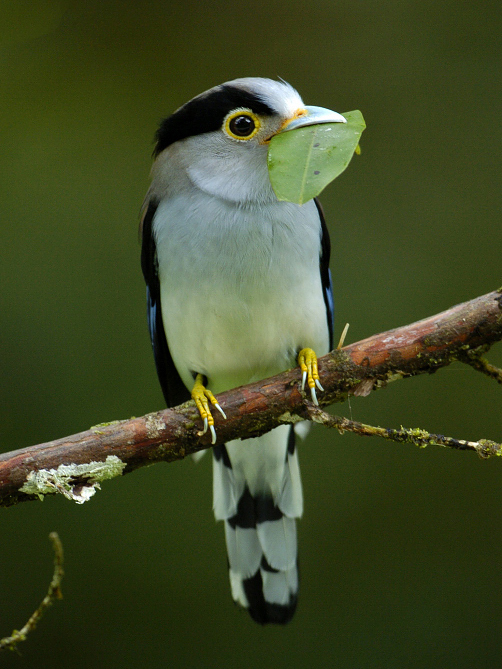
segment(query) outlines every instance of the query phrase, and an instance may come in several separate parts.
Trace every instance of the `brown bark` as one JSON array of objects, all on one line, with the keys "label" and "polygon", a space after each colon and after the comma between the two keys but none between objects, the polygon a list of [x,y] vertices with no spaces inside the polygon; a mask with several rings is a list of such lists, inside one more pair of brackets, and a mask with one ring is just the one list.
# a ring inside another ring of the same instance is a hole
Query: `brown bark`
[{"label": "brown bark", "polygon": [[[349,394],[364,395],[397,379],[435,371],[459,359],[502,382],[502,373],[480,357],[491,345],[502,339],[502,288],[418,322],[382,333],[332,352],[319,359],[319,371],[324,392],[318,394],[320,406],[325,406],[344,401]],[[125,466],[123,473],[160,461],[172,461],[210,446],[210,434],[200,435],[201,421],[192,401],[183,405],[132,419],[94,427],[85,432],[0,455],[0,505],[6,506],[37,497],[20,491],[31,472],[56,469],[61,465],[82,465],[93,462],[104,462],[108,456],[116,456]],[[214,411],[218,444],[240,437],[244,438],[261,434],[280,424],[313,418],[309,413],[310,403],[300,388],[300,370],[296,368],[270,378],[220,394],[218,398],[227,416],[227,421]],[[94,481],[91,475],[81,474],[70,482],[75,491]]]}]

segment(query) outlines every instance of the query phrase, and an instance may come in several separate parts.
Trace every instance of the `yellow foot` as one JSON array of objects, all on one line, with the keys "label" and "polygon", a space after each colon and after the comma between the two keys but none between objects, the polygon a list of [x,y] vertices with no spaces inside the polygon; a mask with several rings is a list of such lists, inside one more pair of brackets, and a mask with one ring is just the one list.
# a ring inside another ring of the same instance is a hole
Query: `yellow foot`
[{"label": "yellow foot", "polygon": [[204,428],[202,432],[199,433],[200,436],[206,433],[209,427],[212,439],[212,444],[216,444],[216,434],[214,426],[214,420],[209,407],[209,401],[217,408],[226,420],[226,416],[225,414],[212,392],[205,387],[203,381],[204,378],[202,374],[197,374],[191,394],[192,398],[195,402],[203,421]]},{"label": "yellow foot", "polygon": [[324,391],[319,379],[317,357],[314,351],[309,348],[303,348],[298,355],[298,363],[302,371],[302,391],[304,388],[306,379],[310,389],[312,400],[315,405],[318,405],[318,402],[315,388],[317,387],[320,391]]}]

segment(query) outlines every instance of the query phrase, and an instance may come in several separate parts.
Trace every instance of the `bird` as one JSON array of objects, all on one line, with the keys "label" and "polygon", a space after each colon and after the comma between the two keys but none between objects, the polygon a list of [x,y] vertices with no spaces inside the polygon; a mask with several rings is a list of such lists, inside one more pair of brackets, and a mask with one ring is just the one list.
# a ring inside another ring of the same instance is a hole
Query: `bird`
[{"label": "bird", "polygon": [[286,624],[293,618],[298,600],[298,566],[296,521],[303,513],[303,497],[294,426],[284,424],[259,437],[218,444],[214,417],[219,421],[226,417],[216,397],[221,392],[265,378],[301,364],[303,385],[307,380],[313,403],[322,389],[317,368],[317,357],[333,349],[333,294],[330,268],[330,239],[321,206],[316,198],[301,205],[277,199],[268,174],[267,153],[271,139],[280,133],[315,123],[346,121],[340,114],[323,108],[305,106],[298,92],[287,81],[245,76],[213,87],[188,101],[160,123],[155,136],[151,184],[143,203],[141,227],[141,264],[147,290],[147,317],[156,370],[167,406],[172,407],[194,398],[205,432],[210,431],[213,448],[213,513],[224,524],[232,598],[259,624]]}]

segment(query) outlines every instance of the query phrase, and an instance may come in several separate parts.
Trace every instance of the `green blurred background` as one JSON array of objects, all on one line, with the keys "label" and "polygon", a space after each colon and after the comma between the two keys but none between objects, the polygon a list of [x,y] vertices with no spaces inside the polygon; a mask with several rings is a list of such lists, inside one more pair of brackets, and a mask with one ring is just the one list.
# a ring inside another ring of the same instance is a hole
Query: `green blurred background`
[{"label": "green blurred background", "polygon": [[[282,2],[130,2],[86,0],[3,0],[0,11],[0,190],[1,210],[0,444],[5,451],[75,433],[95,424],[163,408],[147,333],[137,230],[139,209],[148,184],[153,135],[159,120],[194,95],[218,83],[240,76],[281,76],[297,87],[306,102],[342,111],[361,108],[368,124],[359,156],[322,197],[331,232],[338,334],[348,320],[350,341],[430,315],[501,286],[501,10],[500,3],[417,0]],[[1,511],[0,637],[23,624],[43,596],[53,568],[48,532],[58,530],[66,551],[65,599],[53,608],[17,654],[2,655],[6,667],[277,667],[488,668],[501,666],[502,578],[502,463],[452,451],[392,445],[316,429],[300,450],[307,511],[299,526],[302,585],[298,614],[287,628],[260,628],[230,602],[222,526],[212,520],[210,460],[158,465],[103,484],[103,490],[82,507],[58,497]],[[502,438],[500,386],[458,364],[431,376],[411,379],[335,409],[357,419],[389,427],[416,426],[461,438]],[[501,345],[489,356],[502,365]]]}]

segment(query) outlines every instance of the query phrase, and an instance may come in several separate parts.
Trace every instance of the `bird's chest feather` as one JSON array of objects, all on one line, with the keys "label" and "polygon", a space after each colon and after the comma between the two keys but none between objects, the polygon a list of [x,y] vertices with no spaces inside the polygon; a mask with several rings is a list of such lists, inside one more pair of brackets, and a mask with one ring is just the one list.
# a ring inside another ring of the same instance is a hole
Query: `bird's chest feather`
[{"label": "bird's chest feather", "polygon": [[298,348],[306,345],[324,349],[327,336],[326,317],[319,272],[320,224],[314,202],[301,206],[276,202],[268,205],[241,207],[212,198],[201,196],[190,201],[173,199],[162,202],[155,217],[155,226],[164,328],[173,359],[185,383],[190,383],[190,372],[204,372],[217,391],[280,371],[292,365]]}]

